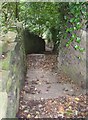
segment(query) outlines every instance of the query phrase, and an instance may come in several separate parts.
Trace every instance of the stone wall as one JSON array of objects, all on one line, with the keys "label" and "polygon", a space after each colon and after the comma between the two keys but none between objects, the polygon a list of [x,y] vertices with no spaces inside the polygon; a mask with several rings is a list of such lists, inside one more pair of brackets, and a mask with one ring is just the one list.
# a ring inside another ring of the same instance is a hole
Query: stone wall
[{"label": "stone wall", "polygon": [[3,118],[13,118],[15,117],[18,110],[19,102],[19,94],[23,84],[24,84],[26,69],[26,58],[24,50],[23,38],[21,37],[22,38],[17,37],[17,34],[13,32],[8,32],[8,33],[1,37],[0,47],[2,47],[2,49],[0,49],[2,53],[2,55],[0,52],[0,66],[3,66],[0,69],[0,119]]},{"label": "stone wall", "polygon": [[[87,48],[88,49],[87,47],[86,49],[86,41],[88,37],[87,38],[88,34],[86,31],[82,30],[81,30],[77,32],[77,37],[78,35],[81,39],[81,40],[80,44],[76,43],[75,41],[73,42],[72,43],[69,47],[65,47],[67,40],[63,40],[61,44],[61,49],[59,53],[58,60],[58,69],[60,69],[67,75],[79,86],[81,87],[79,88],[86,88],[86,50]],[[76,44],[77,44],[83,48],[85,48],[85,51],[83,52],[78,51],[80,50],[75,50],[74,47]]]}]

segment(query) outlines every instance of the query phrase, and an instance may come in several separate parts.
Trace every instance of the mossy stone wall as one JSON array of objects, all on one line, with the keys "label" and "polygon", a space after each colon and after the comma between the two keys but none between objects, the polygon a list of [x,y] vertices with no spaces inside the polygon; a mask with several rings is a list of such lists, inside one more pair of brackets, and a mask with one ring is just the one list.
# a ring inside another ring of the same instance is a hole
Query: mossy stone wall
[{"label": "mossy stone wall", "polygon": [[0,79],[1,77],[0,82],[0,119],[3,118],[15,118],[16,116],[17,110],[18,112],[19,101],[19,97],[20,91],[24,83],[26,71],[26,58],[24,50],[23,38],[21,36],[20,40],[18,36],[17,38],[17,34],[13,32],[9,32],[3,36],[2,37],[2,45],[1,43],[0,47],[2,47],[2,54],[0,54],[0,66],[2,66],[0,70]]}]

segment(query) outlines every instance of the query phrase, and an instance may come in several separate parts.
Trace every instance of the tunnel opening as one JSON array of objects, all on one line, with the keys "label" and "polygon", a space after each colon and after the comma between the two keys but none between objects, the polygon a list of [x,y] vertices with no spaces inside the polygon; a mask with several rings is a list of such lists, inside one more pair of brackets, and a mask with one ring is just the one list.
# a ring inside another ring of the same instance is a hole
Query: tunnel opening
[{"label": "tunnel opening", "polygon": [[49,42],[43,38],[38,35],[34,34],[36,33],[30,32],[30,30],[26,29],[23,31],[24,43],[25,51],[26,55],[29,54],[54,54],[57,52],[55,51],[54,50],[54,45],[52,41]]},{"label": "tunnel opening", "polygon": [[26,54],[40,54],[38,53],[43,54],[45,51],[45,40],[40,37],[32,32],[28,31],[30,30],[25,29],[23,33],[24,39],[24,45]]}]

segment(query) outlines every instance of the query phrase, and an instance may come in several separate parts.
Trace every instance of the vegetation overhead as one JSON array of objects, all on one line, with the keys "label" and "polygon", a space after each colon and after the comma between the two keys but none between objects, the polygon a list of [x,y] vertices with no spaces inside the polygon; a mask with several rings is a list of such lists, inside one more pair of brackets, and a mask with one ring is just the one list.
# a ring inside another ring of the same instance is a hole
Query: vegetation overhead
[{"label": "vegetation overhead", "polygon": [[[80,2],[79,4],[75,3],[67,2],[30,2],[19,2],[15,3],[13,2],[9,2],[7,3],[2,3],[1,8],[2,6],[2,17],[1,21],[2,23],[2,27],[3,31],[14,30],[14,25],[17,21],[17,19],[20,23],[22,21],[24,25],[24,27],[29,29],[31,31],[40,36],[44,36],[45,34],[45,39],[47,39],[49,41],[53,41],[55,50],[58,49],[59,44],[62,39],[68,39],[68,36],[70,36],[68,41],[66,45],[67,47],[71,44],[73,40],[76,40],[77,43],[80,43],[80,38],[74,33],[78,30],[82,29],[85,23],[87,22],[88,14],[86,11],[88,9],[86,9],[88,5],[86,2]],[[78,44],[77,46],[76,44],[75,49],[81,49]],[[80,50],[83,51],[83,50],[84,49]]]}]

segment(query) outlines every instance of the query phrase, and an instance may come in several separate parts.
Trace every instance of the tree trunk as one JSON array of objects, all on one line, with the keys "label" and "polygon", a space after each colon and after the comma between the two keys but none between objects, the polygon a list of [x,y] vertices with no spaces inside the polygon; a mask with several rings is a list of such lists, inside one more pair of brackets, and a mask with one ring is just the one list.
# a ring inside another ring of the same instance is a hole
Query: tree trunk
[{"label": "tree trunk", "polygon": [[19,21],[19,16],[18,7],[18,3],[16,1],[16,9],[15,16],[18,21]]}]

